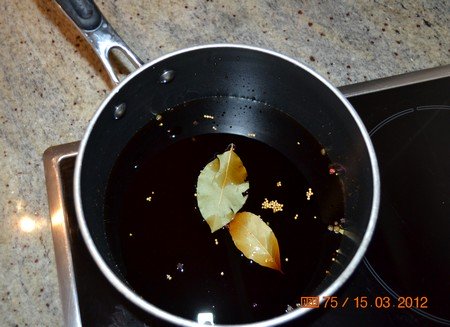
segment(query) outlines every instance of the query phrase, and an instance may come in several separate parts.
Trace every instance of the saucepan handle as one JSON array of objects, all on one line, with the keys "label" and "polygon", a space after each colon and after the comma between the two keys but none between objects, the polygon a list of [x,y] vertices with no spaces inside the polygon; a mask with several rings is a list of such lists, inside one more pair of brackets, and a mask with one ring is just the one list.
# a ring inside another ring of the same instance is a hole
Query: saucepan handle
[{"label": "saucepan handle", "polygon": [[140,58],[135,54],[115,31],[104,17],[98,8],[92,0],[55,0],[84,36],[90,44],[102,62],[112,81],[118,85],[119,79],[112,66],[109,57],[109,53],[111,49],[117,49],[121,50],[136,68],[144,65]]}]

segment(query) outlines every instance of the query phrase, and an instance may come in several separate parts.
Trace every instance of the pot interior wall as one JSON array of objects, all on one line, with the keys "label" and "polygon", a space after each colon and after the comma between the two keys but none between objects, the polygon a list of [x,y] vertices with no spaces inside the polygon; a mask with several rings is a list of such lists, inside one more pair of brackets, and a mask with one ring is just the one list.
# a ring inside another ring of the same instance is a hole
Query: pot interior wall
[{"label": "pot interior wall", "polygon": [[[109,250],[103,216],[104,198],[109,175],[118,156],[131,138],[158,114],[183,102],[205,97],[224,96],[241,97],[269,104],[297,121],[304,127],[322,144],[331,160],[345,169],[345,174],[341,175],[346,204],[345,215],[345,229],[351,237],[344,237],[341,245],[342,259],[332,270],[332,276],[318,288],[323,289],[342,271],[354,255],[365,232],[370,218],[373,198],[373,175],[368,151],[360,130],[343,102],[315,76],[287,60],[260,51],[231,47],[199,49],[178,54],[154,63],[122,85],[112,97],[97,118],[86,145],[81,172],[81,197],[85,219],[95,244],[109,267],[120,277],[120,272]],[[259,139],[278,149],[289,158],[295,159],[295,128],[281,120],[274,121],[272,117],[258,115],[257,111],[245,110],[235,107],[224,107],[220,104],[217,111],[230,110],[236,111],[236,117],[229,121],[215,120],[221,126],[234,125],[233,133],[244,135],[255,133]],[[161,135],[154,137],[149,146],[154,152],[175,141]],[[187,117],[181,138],[207,132],[201,129],[192,130],[192,119]],[[168,83],[160,83],[160,75],[167,70],[174,70],[174,79]],[[126,113],[121,119],[114,119],[115,106],[126,103]],[[313,165],[306,169],[315,169]],[[208,125],[208,132],[212,131]],[[224,132],[219,129],[215,132]]]}]

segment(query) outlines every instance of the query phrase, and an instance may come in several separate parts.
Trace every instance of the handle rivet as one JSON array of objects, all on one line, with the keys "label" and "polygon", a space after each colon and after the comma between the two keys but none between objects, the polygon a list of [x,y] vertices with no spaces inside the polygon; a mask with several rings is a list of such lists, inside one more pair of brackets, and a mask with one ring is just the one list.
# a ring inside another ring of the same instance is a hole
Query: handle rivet
[{"label": "handle rivet", "polygon": [[175,71],[173,70],[165,70],[161,75],[159,81],[161,82],[159,83],[165,84],[170,82],[174,79],[175,73]]},{"label": "handle rivet", "polygon": [[115,106],[114,113],[114,117],[115,119],[119,119],[123,117],[126,111],[126,104],[124,103],[118,104],[120,105]]}]

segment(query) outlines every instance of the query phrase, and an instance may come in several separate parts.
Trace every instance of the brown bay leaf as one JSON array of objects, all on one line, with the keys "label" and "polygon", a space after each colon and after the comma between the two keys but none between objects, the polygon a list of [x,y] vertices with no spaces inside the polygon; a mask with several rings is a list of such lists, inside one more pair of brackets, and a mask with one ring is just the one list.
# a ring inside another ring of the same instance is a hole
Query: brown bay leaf
[{"label": "brown bay leaf", "polygon": [[239,250],[248,258],[263,266],[280,271],[281,272],[280,254],[278,242],[271,228],[258,216],[249,212],[242,212],[235,215],[234,219],[229,223],[229,230],[234,243]]},{"label": "brown bay leaf", "polygon": [[207,164],[198,176],[196,194],[197,192],[197,201],[200,212],[213,232],[228,224],[242,207],[247,199],[247,195],[242,194],[247,191],[249,187],[249,183],[245,181],[247,177],[247,172],[240,158],[234,151],[234,146],[231,146],[230,150],[218,155],[216,159]]}]

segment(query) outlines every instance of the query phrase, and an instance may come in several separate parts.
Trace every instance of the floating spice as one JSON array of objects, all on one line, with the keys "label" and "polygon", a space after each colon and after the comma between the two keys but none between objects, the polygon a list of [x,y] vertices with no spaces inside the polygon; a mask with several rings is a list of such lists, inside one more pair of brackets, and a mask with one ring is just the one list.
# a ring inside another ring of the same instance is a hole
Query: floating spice
[{"label": "floating spice", "polygon": [[[249,187],[249,183],[245,181],[247,177],[247,172],[240,158],[234,151],[233,143],[228,150],[206,165],[198,177],[196,194],[199,210],[213,232],[227,225],[232,238],[235,245],[246,257],[262,266],[281,271],[280,254],[278,242],[271,228],[259,216],[249,212],[238,213],[247,200],[245,193]],[[262,208],[270,208],[275,212],[282,211],[283,205],[275,201],[264,200]],[[215,239],[215,243],[217,246],[219,240]]]},{"label": "floating spice", "polygon": [[252,260],[261,265],[281,272],[280,255],[279,247],[277,239],[271,228],[258,216],[249,212],[241,212],[243,213],[238,213],[229,225],[229,231],[236,246],[248,259]]},{"label": "floating spice", "polygon": [[236,213],[242,208],[247,199],[247,195],[243,195],[249,189],[249,183],[245,181],[247,177],[247,172],[240,158],[234,151],[234,145],[231,145],[229,150],[217,156],[217,158],[207,164],[198,177],[196,194],[199,210],[213,232],[223,227],[231,221]]},{"label": "floating spice", "polygon": [[306,193],[306,197],[308,201],[310,200],[312,195],[314,194],[311,188],[308,188],[308,191]]},{"label": "floating spice", "polygon": [[283,204],[277,202],[279,201],[275,200],[272,200],[270,201],[266,198],[265,198],[263,203],[262,204],[262,209],[272,209],[274,213],[281,211],[283,211]]}]

